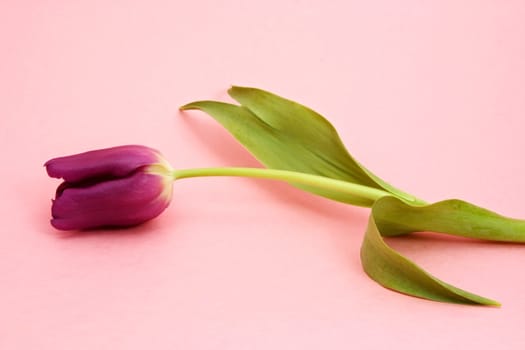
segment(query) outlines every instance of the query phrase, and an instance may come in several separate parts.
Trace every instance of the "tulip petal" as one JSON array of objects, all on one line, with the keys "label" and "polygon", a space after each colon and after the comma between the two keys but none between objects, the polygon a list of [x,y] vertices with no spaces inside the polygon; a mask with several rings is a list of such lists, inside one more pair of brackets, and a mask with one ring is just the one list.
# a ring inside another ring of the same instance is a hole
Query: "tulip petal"
[{"label": "tulip petal", "polygon": [[54,158],[45,163],[46,169],[50,177],[61,178],[70,183],[76,183],[88,180],[93,181],[93,179],[103,180],[126,176],[132,173],[139,168],[153,163],[158,162],[160,155],[158,151],[144,146],[136,145],[128,145],[91,151],[69,156]]},{"label": "tulip petal", "polygon": [[55,228],[63,230],[80,230],[104,227],[125,227],[137,225],[156,217],[168,206],[170,200],[169,196],[165,196],[166,185],[161,176],[145,173],[138,171],[128,177],[101,182],[85,187],[65,187],[53,202],[51,223]]}]

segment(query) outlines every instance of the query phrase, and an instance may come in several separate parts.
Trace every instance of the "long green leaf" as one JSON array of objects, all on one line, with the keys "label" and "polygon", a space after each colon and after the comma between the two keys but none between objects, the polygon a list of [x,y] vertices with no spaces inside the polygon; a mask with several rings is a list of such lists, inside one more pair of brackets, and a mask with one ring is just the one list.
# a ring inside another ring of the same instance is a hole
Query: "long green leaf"
[{"label": "long green leaf", "polygon": [[416,232],[436,232],[477,239],[506,242],[525,242],[525,221],[506,217],[464,201],[456,199],[447,200],[424,206],[415,206],[409,205],[393,197],[389,196],[382,198],[375,203],[372,209],[373,216],[383,236],[396,236]]},{"label": "long green leaf", "polygon": [[381,235],[381,227],[377,226],[373,213],[370,217],[368,226],[361,249],[361,259],[363,267],[366,273],[374,280],[385,287],[399,292],[418,297],[436,301],[465,304],[475,304],[491,306],[500,306],[498,302],[468,292],[441,281],[427,272],[405,257],[395,251],[386,244]]},{"label": "long green leaf", "polygon": [[477,239],[510,242],[525,242],[525,221],[505,217],[461,200],[447,200],[424,206],[413,206],[390,196],[386,196],[377,200],[373,207],[361,251],[362,265],[369,276],[385,287],[404,293],[432,300],[460,303],[471,303],[485,305],[499,305],[496,302],[459,289],[434,277],[406,258],[396,252],[386,245],[382,236],[395,236],[418,232],[436,232]]},{"label": "long green leaf", "polygon": [[[241,87],[232,87],[229,91],[230,95],[242,105],[238,106],[221,102],[207,101],[192,102],[180,108],[182,110],[199,109],[209,114],[221,124],[264,165],[270,168],[308,173],[346,181],[384,190],[399,198],[412,203],[424,203],[415,197],[393,187],[373,174],[355,160],[347,151],[335,129],[326,119],[314,111],[297,103],[260,89]],[[339,201],[355,205],[369,207],[374,203],[369,200],[357,199],[332,191],[320,190],[314,187],[296,186],[313,193]]]}]

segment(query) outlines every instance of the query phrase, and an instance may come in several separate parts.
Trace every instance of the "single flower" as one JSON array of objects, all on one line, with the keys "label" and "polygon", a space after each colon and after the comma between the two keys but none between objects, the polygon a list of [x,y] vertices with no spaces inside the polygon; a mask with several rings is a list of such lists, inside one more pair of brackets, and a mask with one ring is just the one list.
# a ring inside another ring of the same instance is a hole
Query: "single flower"
[{"label": "single flower", "polygon": [[144,146],[128,145],[81,153],[52,159],[45,163],[48,176],[63,179],[62,184],[57,188],[55,198],[52,202],[52,226],[60,230],[81,230],[105,227],[127,227],[140,224],[156,217],[169,205],[172,194],[172,168],[158,151]]}]

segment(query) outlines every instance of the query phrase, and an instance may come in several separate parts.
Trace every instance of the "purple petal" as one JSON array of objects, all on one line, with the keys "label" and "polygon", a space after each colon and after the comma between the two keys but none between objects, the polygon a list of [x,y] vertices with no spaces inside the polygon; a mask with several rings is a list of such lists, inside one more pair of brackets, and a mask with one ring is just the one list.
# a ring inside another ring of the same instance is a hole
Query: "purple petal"
[{"label": "purple petal", "polygon": [[153,149],[143,146],[135,145],[122,146],[91,151],[73,155],[51,159],[45,165],[48,175],[55,178],[62,178],[67,182],[77,183],[92,178],[114,178],[127,176],[139,168],[159,161],[160,157],[160,153]]},{"label": "purple petal", "polygon": [[66,187],[53,202],[51,224],[56,228],[62,230],[80,230],[104,227],[125,227],[137,225],[147,221],[159,215],[169,204],[171,193],[171,183],[163,181],[161,176],[138,172],[129,177],[102,182],[86,187]]}]

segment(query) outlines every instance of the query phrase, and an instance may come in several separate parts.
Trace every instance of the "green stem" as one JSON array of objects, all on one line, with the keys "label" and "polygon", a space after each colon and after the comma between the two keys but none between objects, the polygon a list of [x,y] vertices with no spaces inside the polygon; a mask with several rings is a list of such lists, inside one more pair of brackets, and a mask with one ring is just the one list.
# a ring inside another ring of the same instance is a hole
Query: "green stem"
[{"label": "green stem", "polygon": [[325,190],[336,191],[357,197],[369,199],[373,202],[380,198],[391,194],[382,190],[366,186],[344,181],[321,176],[297,172],[281,170],[258,168],[225,167],[227,168],[203,168],[174,170],[172,174],[174,180],[196,177],[217,176],[226,176],[249,177],[285,181],[285,182],[310,186]]}]

